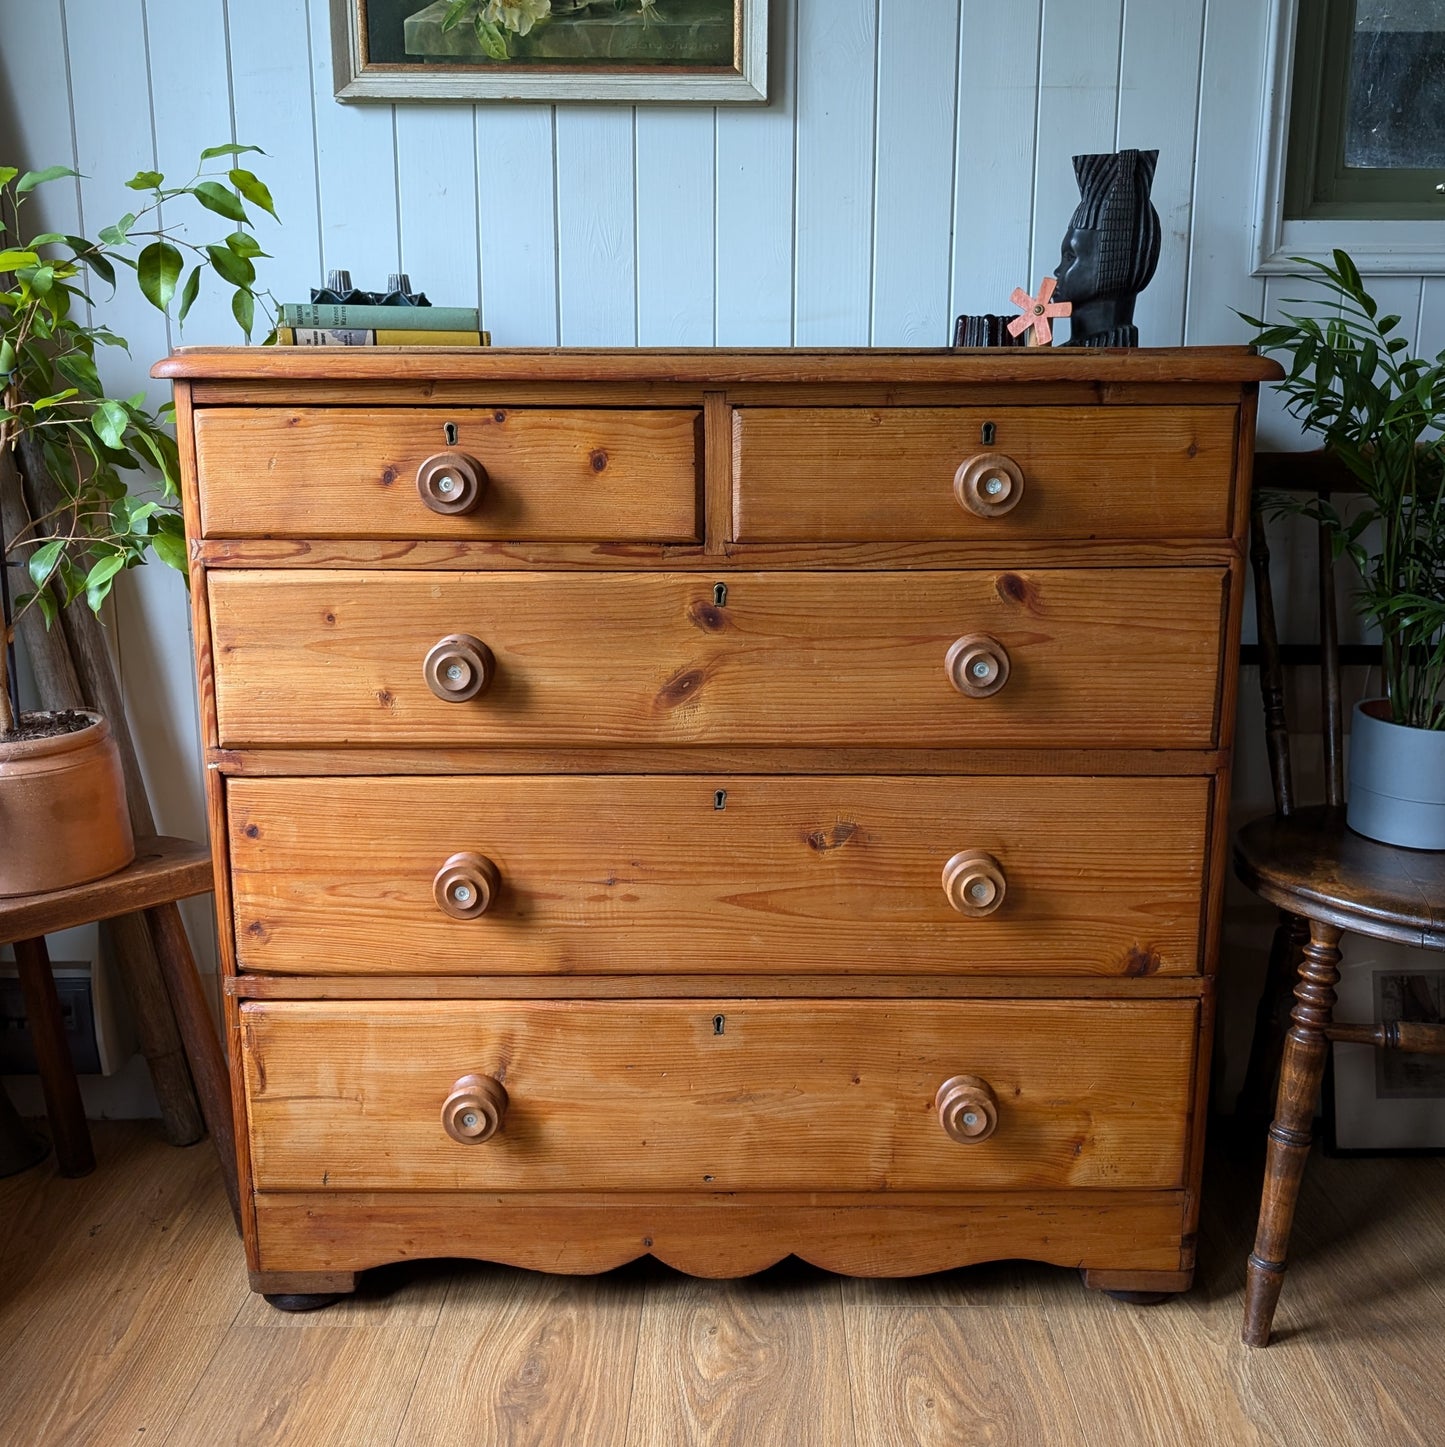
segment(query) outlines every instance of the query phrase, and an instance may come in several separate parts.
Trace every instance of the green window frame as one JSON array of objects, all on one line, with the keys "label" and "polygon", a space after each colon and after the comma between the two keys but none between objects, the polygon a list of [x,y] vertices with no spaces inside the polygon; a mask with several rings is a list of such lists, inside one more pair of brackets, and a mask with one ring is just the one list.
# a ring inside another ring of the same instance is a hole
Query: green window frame
[{"label": "green window frame", "polygon": [[1344,160],[1348,103],[1349,64],[1358,0],[1301,0],[1296,28],[1284,197],[1285,219],[1445,219],[1445,168],[1350,168]]}]

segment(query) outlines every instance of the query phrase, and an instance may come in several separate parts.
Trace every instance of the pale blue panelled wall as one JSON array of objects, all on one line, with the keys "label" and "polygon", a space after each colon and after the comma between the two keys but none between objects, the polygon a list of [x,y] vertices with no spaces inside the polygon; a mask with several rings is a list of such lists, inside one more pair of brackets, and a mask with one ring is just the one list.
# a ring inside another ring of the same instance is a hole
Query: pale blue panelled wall
[{"label": "pale blue panelled wall", "polygon": [[[1249,276],[1254,184],[1265,70],[1266,0],[772,0],[770,103],[763,108],[337,104],[332,99],[327,0],[0,0],[0,139],[18,162],[75,164],[87,179],[46,192],[56,229],[98,229],[129,207],[122,180],[142,167],[181,172],[202,145],[235,139],[265,148],[259,162],[285,224],[262,223],[267,281],[280,297],[301,298],[329,267],[348,267],[363,286],[403,268],[440,303],[479,304],[497,345],[938,345],[956,311],[1006,310],[1009,292],[1050,272],[1076,198],[1070,154],[1129,146],[1160,148],[1154,197],[1164,226],[1161,265],[1137,312],[1145,344],[1232,342],[1248,334],[1230,308],[1259,309],[1290,289]],[[122,581],[113,622],[122,669],[160,821],[175,832],[205,829],[185,599],[178,579],[153,567]],[[111,325],[131,339],[131,358],[109,358],[109,380],[129,392],[148,386],[147,365],[182,337],[145,306],[125,297],[109,305]],[[1394,276],[1377,283],[1382,300],[1432,352],[1445,343],[1445,280]],[[235,339],[223,296],[198,303],[183,339],[197,344]],[[1265,403],[1262,433],[1275,446],[1298,440],[1274,403]]]}]

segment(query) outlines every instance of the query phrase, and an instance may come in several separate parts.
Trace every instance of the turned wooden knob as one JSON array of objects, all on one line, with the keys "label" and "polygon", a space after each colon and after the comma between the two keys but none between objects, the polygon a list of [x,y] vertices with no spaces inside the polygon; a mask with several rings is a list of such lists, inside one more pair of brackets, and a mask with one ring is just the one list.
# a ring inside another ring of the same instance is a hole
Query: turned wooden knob
[{"label": "turned wooden knob", "polygon": [[992,1087],[980,1076],[958,1075],[947,1080],[939,1087],[935,1100],[940,1122],[946,1134],[955,1141],[966,1144],[978,1143],[992,1135],[998,1124],[998,1102]]},{"label": "turned wooden knob", "polygon": [[1010,671],[1009,657],[1002,644],[990,636],[979,634],[959,638],[948,650],[945,661],[946,672],[951,683],[958,691],[968,697],[981,698],[997,693],[1007,682]]},{"label": "turned wooden knob", "polygon": [[418,493],[426,507],[439,514],[456,515],[471,512],[480,504],[486,489],[488,479],[486,470],[480,462],[461,452],[448,451],[431,456],[420,464],[416,477]]},{"label": "turned wooden knob", "polygon": [[462,920],[474,919],[487,911],[495,900],[500,884],[500,876],[497,866],[485,856],[471,852],[460,852],[449,857],[435,875],[433,892],[436,903],[449,916]]},{"label": "turned wooden knob", "polygon": [[981,850],[967,850],[954,855],[944,866],[942,876],[943,888],[950,904],[954,909],[968,917],[982,917],[993,913],[1003,902],[1006,891],[1006,879],[1001,867],[993,856]]},{"label": "turned wooden knob", "polygon": [[470,635],[454,634],[440,639],[425,656],[423,672],[428,687],[440,699],[447,702],[464,702],[483,692],[491,683],[495,667],[494,655],[485,644]]},{"label": "turned wooden knob", "polygon": [[501,1083],[492,1076],[469,1074],[458,1079],[442,1108],[442,1123],[448,1135],[460,1144],[477,1144],[492,1138],[500,1131],[509,1104],[507,1092]]},{"label": "turned wooden knob", "polygon": [[955,474],[954,491],[959,504],[980,517],[989,518],[1001,515],[1016,507],[1023,495],[1024,481],[1022,470],[1013,459],[1002,453],[989,452],[976,455],[962,463]]}]

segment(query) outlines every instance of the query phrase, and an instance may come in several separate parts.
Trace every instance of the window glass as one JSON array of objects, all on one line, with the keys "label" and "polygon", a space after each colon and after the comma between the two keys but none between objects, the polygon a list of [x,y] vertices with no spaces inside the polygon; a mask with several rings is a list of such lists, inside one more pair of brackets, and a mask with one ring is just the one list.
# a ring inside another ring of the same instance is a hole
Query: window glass
[{"label": "window glass", "polygon": [[1347,109],[1344,142],[1344,164],[1350,168],[1430,168],[1445,164],[1445,0],[1358,0],[1350,42]]}]

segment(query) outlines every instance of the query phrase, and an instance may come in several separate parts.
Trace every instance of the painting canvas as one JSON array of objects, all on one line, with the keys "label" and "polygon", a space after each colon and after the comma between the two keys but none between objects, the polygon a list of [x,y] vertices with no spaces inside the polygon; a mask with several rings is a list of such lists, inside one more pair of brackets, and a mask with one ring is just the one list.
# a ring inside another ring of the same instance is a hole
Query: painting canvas
[{"label": "painting canvas", "polygon": [[767,0],[332,0],[333,47],[338,99],[698,100],[706,103],[765,100]]}]

